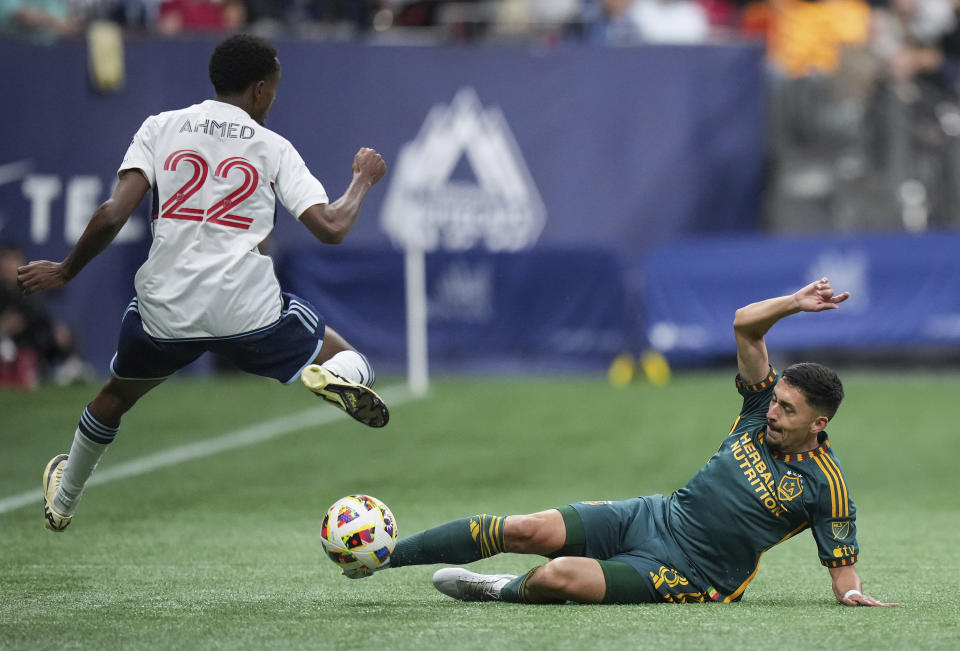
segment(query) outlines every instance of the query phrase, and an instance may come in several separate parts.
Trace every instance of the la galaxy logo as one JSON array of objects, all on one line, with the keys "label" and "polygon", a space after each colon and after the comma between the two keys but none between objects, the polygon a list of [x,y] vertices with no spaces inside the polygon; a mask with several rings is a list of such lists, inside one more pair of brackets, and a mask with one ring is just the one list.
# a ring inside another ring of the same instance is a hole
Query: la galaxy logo
[{"label": "la galaxy logo", "polygon": [[802,484],[800,475],[787,474],[783,476],[778,485],[777,492],[778,499],[781,501],[791,501],[801,495],[803,490]]},{"label": "la galaxy logo", "polygon": [[533,248],[546,224],[546,209],[505,116],[498,107],[483,107],[474,89],[467,87],[460,90],[449,105],[437,104],[431,108],[416,139],[400,149],[390,180],[381,215],[381,226],[396,245],[428,251],[441,250],[460,251],[482,246],[491,251],[518,251]]},{"label": "la galaxy logo", "polygon": [[831,523],[833,536],[835,540],[840,540],[845,539],[849,535],[850,525],[850,521],[835,521]]}]

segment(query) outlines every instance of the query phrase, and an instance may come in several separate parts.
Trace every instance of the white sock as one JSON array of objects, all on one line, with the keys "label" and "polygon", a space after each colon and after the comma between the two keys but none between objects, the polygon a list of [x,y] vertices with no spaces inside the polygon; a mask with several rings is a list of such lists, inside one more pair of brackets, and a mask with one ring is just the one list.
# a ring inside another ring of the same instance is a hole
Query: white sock
[{"label": "white sock", "polygon": [[346,350],[338,353],[321,366],[344,378],[370,387],[374,384],[375,376],[373,369],[365,357],[361,354],[352,350]]},{"label": "white sock", "polygon": [[[94,419],[87,409],[85,410],[78,428],[75,433],[66,468],[59,488],[54,498],[53,503],[56,510],[66,515],[71,515],[75,510],[87,481],[115,435],[118,429],[105,426]],[[100,437],[103,442],[93,441],[90,436]],[[89,435],[84,430],[89,431]]]}]

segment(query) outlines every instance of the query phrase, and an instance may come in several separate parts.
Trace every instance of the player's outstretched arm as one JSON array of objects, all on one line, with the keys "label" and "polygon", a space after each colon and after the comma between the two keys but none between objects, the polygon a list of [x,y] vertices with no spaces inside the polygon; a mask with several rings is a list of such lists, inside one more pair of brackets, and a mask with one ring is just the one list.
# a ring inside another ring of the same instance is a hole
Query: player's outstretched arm
[{"label": "player's outstretched arm", "polygon": [[862,583],[854,565],[829,569],[832,580],[833,591],[838,601],[846,606],[868,606],[883,607],[898,606],[898,603],[884,603],[862,593]]},{"label": "player's outstretched arm", "polygon": [[58,288],[70,281],[91,260],[109,245],[134,211],[150,188],[150,184],[139,170],[125,170],[120,173],[118,183],[111,197],[97,209],[74,248],[62,262],[34,261],[18,269],[18,284],[24,294]]},{"label": "player's outstretched arm", "polygon": [[748,383],[760,382],[768,374],[769,362],[764,336],[774,324],[784,317],[800,312],[817,312],[830,309],[837,309],[839,304],[849,298],[849,291],[836,296],[827,278],[821,278],[790,295],[773,298],[751,304],[738,309],[735,314],[734,329],[738,355],[738,367],[741,378]]},{"label": "player's outstretched arm", "polygon": [[331,204],[316,204],[310,207],[300,216],[300,220],[320,241],[330,244],[338,244],[343,240],[352,228],[358,216],[361,205],[368,192],[385,174],[386,166],[381,156],[374,149],[362,148],[355,156],[352,167],[353,174],[352,181],[343,195]]}]

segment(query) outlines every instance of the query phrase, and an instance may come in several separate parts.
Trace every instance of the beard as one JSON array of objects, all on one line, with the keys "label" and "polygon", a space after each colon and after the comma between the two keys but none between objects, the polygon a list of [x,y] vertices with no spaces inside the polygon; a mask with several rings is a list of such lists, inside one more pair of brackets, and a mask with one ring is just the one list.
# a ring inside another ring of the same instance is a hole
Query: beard
[{"label": "beard", "polygon": [[772,425],[768,421],[767,426],[767,434],[765,440],[768,447],[775,452],[779,452],[782,450],[783,434],[784,436],[783,430]]}]

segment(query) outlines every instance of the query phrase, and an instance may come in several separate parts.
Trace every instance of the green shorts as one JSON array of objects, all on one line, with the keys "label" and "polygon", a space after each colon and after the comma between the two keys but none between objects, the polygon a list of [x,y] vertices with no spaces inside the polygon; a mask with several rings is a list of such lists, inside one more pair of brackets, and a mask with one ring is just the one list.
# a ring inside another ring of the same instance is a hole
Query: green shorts
[{"label": "green shorts", "polygon": [[580,502],[558,508],[565,522],[567,533],[565,546],[555,556],[576,556],[594,558],[600,562],[607,585],[604,603],[645,603],[668,602],[678,603],[711,601],[711,593],[717,592],[706,586],[700,586],[686,562],[682,552],[666,533],[662,494],[619,501]]}]

